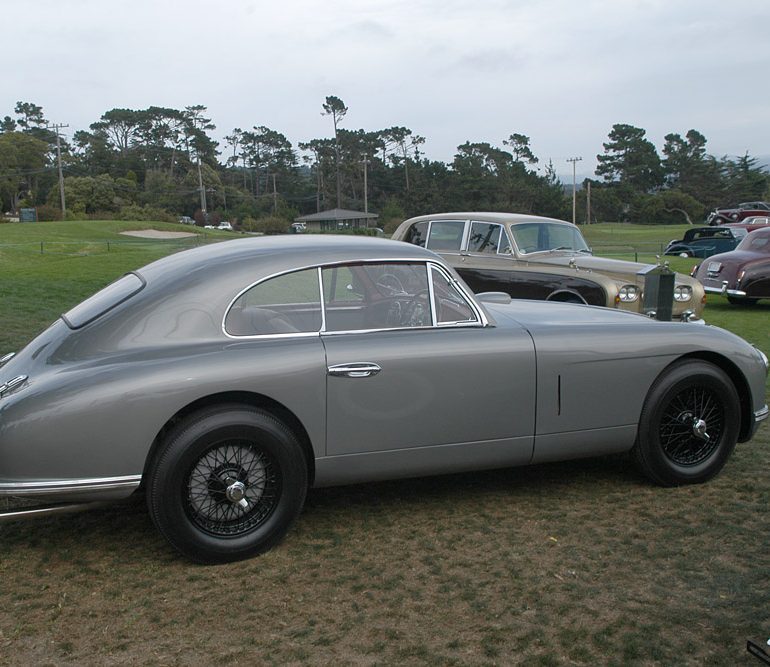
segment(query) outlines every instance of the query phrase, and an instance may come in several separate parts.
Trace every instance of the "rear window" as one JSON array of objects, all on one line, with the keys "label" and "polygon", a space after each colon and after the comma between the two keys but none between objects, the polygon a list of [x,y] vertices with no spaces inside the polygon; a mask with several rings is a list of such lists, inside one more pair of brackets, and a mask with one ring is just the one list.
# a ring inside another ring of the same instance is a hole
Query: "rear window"
[{"label": "rear window", "polygon": [[78,329],[95,320],[112,309],[129,299],[142,290],[145,284],[144,280],[134,273],[129,273],[109,285],[61,316],[65,323],[72,329]]}]

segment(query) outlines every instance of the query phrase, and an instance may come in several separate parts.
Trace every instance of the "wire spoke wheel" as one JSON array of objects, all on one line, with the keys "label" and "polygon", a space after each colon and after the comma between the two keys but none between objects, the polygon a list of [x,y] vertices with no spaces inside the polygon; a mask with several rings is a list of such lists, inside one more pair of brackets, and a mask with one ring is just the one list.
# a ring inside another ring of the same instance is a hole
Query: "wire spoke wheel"
[{"label": "wire spoke wheel", "polygon": [[308,465],[301,444],[293,431],[268,410],[234,403],[211,406],[190,414],[169,433],[155,455],[149,469],[147,485],[147,502],[153,522],[174,548],[196,562],[209,563],[231,562],[261,553],[279,542],[302,509],[308,485]]},{"label": "wire spoke wheel", "polygon": [[276,507],[280,495],[281,481],[280,471],[273,458],[265,451],[246,441],[231,441],[216,444],[209,449],[195,462],[185,479],[183,492],[186,496],[185,509],[191,521],[210,534],[220,536],[238,536],[250,531],[264,522]]},{"label": "wire spoke wheel", "polygon": [[661,417],[660,436],[661,446],[665,455],[676,464],[684,466],[698,465],[710,457],[718,446],[724,429],[725,415],[722,403],[711,389],[703,387],[691,387],[677,394],[665,409]]},{"label": "wire spoke wheel", "polygon": [[725,371],[714,364],[702,360],[688,359],[677,362],[662,372],[650,388],[640,416],[636,442],[632,450],[632,455],[640,470],[654,482],[665,486],[702,483],[719,473],[731,455],[738,438],[741,418],[740,403],[735,385]]}]

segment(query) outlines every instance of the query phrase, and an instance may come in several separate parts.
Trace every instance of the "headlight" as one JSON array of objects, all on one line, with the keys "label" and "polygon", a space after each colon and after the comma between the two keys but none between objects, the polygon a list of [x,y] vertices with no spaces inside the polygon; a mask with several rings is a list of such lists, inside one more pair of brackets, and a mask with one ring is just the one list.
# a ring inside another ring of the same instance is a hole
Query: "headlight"
[{"label": "headlight", "polygon": [[678,302],[686,302],[691,300],[693,294],[692,290],[689,286],[683,285],[677,285],[674,289],[674,300]]},{"label": "headlight", "polygon": [[624,285],[619,289],[618,296],[620,302],[626,303],[630,303],[636,301],[639,297],[639,290],[637,286],[633,285]]}]

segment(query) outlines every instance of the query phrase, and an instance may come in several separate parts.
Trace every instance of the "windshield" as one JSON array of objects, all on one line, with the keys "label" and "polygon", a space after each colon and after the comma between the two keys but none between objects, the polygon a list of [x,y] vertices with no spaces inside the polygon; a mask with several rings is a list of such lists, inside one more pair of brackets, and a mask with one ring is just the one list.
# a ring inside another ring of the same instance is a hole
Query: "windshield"
[{"label": "windshield", "polygon": [[511,225],[510,230],[521,254],[562,250],[578,252],[591,252],[578,228],[568,223],[557,223],[537,222],[535,223],[524,223]]}]

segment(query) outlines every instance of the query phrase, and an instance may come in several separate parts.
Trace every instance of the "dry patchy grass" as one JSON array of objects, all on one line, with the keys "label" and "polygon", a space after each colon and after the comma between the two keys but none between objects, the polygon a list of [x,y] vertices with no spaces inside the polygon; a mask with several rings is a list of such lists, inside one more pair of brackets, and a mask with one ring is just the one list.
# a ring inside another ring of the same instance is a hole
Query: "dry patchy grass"
[{"label": "dry patchy grass", "polygon": [[740,446],[722,476],[703,486],[669,489],[654,488],[638,476],[623,457],[313,491],[300,520],[281,545],[261,558],[210,568],[192,565],[176,556],[154,530],[141,503],[34,522],[0,526],[0,662],[7,665],[52,664],[204,665],[232,661],[248,664],[629,664],[750,664],[744,641],[770,633],[770,607],[767,603],[770,546],[766,517],[770,496],[768,435],[765,429],[753,444]]}]

